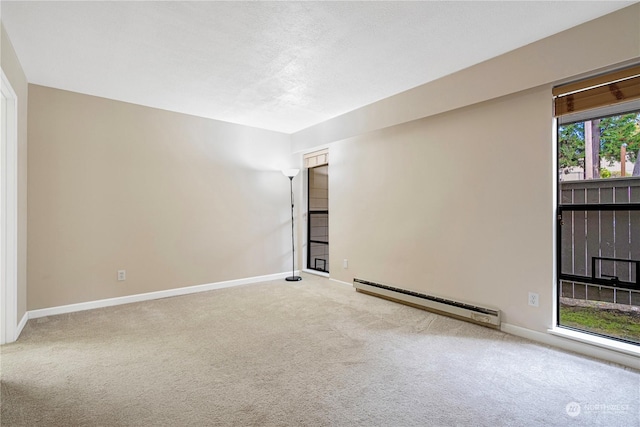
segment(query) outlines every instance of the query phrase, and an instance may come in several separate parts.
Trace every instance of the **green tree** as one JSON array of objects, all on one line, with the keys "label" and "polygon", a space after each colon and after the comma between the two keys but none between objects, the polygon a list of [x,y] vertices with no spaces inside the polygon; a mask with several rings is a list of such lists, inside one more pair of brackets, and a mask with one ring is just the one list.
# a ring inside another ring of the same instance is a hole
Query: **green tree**
[{"label": "green tree", "polygon": [[600,153],[603,158],[609,161],[620,161],[620,151],[623,143],[627,143],[627,155],[632,163],[636,161],[637,154],[640,149],[640,132],[639,128],[640,120],[640,113],[632,113],[604,118],[600,120],[601,138],[600,142],[601,148]]},{"label": "green tree", "polygon": [[580,122],[559,126],[558,131],[558,145],[559,165],[560,169],[563,169],[574,166],[582,166],[584,162],[585,151],[584,130],[584,122]]},{"label": "green tree", "polygon": [[[620,150],[623,143],[627,143],[627,154],[630,162],[635,163],[640,149],[640,112],[608,117],[600,119],[600,157],[610,162],[620,161]],[[563,169],[574,166],[584,167],[585,149],[585,141],[584,122],[579,122],[566,125],[558,126],[558,145],[559,167]]]}]

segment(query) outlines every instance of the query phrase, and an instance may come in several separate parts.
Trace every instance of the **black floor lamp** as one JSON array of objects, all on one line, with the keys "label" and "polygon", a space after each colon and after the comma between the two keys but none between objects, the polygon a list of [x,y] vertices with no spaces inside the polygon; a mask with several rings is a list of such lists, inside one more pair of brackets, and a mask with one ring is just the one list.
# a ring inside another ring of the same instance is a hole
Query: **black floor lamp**
[{"label": "black floor lamp", "polygon": [[291,216],[292,238],[292,276],[286,277],[286,281],[299,281],[303,279],[299,276],[295,276],[295,255],[294,232],[294,208],[293,189],[292,185],[293,179],[299,172],[299,169],[288,169],[281,172],[290,179],[291,205]]}]

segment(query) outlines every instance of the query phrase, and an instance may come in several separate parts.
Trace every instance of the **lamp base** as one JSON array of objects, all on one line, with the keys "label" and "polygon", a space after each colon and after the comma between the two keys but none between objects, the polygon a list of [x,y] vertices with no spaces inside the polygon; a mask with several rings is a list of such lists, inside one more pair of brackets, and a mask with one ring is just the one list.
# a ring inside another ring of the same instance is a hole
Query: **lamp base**
[{"label": "lamp base", "polygon": [[302,279],[302,277],[298,276],[290,276],[285,278],[286,281],[301,281]]}]

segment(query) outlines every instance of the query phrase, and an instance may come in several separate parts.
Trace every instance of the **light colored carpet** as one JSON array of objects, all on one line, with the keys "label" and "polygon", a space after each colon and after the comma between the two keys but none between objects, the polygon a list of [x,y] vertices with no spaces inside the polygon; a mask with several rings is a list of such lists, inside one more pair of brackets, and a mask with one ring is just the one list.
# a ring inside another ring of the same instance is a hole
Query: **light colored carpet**
[{"label": "light colored carpet", "polygon": [[640,372],[546,347],[497,331],[354,292],[353,288],[306,274],[302,282],[270,282],[29,321],[19,341],[2,347],[2,426],[58,426],[552,426],[591,425],[632,427],[640,425]]}]

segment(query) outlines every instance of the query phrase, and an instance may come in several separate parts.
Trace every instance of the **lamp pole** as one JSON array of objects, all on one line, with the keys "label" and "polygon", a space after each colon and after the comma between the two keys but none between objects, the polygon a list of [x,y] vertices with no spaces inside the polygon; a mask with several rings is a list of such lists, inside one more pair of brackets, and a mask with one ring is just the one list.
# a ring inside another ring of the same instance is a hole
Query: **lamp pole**
[{"label": "lamp pole", "polygon": [[294,229],[294,209],[293,186],[292,187],[293,178],[299,173],[299,169],[291,169],[287,170],[283,170],[283,174],[290,179],[290,186],[291,208],[291,214],[292,254],[292,276],[286,277],[285,281],[299,281],[303,278],[295,275],[295,252]]}]

